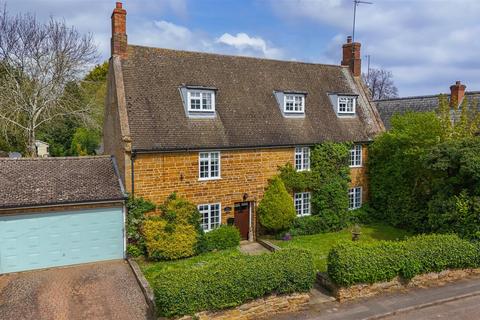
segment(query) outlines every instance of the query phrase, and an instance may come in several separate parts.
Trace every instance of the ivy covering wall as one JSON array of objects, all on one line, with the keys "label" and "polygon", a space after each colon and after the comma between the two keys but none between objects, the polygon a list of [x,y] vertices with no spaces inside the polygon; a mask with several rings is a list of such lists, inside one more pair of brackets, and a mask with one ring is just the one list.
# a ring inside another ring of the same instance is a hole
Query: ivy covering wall
[{"label": "ivy covering wall", "polygon": [[297,172],[293,166],[289,164],[280,168],[280,177],[283,181],[288,191],[293,193],[300,192],[309,191],[311,195],[312,214],[321,218],[322,223],[325,227],[326,231],[343,229],[349,222],[348,199],[348,191],[350,179],[349,157],[349,153],[352,143],[342,143],[326,142],[314,146],[311,150],[311,171],[305,171]]}]

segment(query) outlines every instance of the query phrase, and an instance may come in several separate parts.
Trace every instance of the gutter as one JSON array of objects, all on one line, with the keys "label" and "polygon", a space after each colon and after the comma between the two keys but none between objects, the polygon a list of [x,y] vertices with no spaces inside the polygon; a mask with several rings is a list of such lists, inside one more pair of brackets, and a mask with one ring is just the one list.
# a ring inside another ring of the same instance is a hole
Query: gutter
[{"label": "gutter", "polygon": [[121,191],[125,198],[128,198],[128,194],[126,192],[122,181],[120,175],[118,167],[116,160],[116,158],[112,155],[111,154],[111,159],[114,169],[116,175],[118,180]]},{"label": "gutter", "polygon": [[[202,147],[188,148],[156,149],[132,149],[132,169],[133,167],[133,161],[134,157],[138,154],[165,153],[188,152],[194,152],[212,150],[241,150],[264,149],[286,148],[305,147],[311,147],[317,144],[322,144],[320,143],[299,144],[277,145],[252,146],[232,147]],[[354,143],[361,143],[368,144],[373,142],[373,140],[360,140],[358,141],[354,141]],[[133,169],[132,171],[132,180],[133,178]],[[327,142],[328,140],[322,141]]]},{"label": "gutter", "polygon": [[132,150],[131,153],[131,190],[131,194],[132,198],[134,198],[135,190],[135,183],[134,172],[135,174],[134,167],[134,161],[136,157],[137,153],[137,151],[136,150]]},{"label": "gutter", "polygon": [[55,207],[66,206],[87,205],[96,204],[103,204],[122,203],[124,202],[126,198],[120,198],[118,199],[109,199],[94,201],[75,201],[58,203],[34,205],[20,206],[4,207],[0,208],[0,212],[3,211],[30,209],[43,208]]}]

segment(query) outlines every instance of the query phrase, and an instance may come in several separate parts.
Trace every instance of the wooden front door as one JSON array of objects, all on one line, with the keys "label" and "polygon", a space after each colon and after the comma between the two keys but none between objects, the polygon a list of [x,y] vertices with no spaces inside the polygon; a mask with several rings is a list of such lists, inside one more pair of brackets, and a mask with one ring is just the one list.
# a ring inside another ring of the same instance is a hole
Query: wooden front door
[{"label": "wooden front door", "polygon": [[241,203],[236,203],[234,209],[234,222],[235,226],[239,229],[241,237],[243,240],[248,239],[249,229],[249,202],[243,202]]}]

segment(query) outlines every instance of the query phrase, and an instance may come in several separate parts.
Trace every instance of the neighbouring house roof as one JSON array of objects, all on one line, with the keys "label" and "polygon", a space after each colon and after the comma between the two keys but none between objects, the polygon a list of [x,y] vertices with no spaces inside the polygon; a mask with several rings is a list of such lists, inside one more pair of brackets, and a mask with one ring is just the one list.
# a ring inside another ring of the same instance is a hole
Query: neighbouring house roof
[{"label": "neighbouring house roof", "polygon": [[[378,100],[374,101],[381,118],[387,130],[391,129],[391,117],[395,114],[403,114],[407,112],[429,112],[437,110],[439,103],[439,95],[429,95],[425,96],[420,96],[397,98]],[[468,101],[470,106],[477,102],[480,102],[480,91],[465,92],[465,97]],[[444,94],[449,100],[450,98],[450,94]]]},{"label": "neighbouring house roof", "polygon": [[40,140],[36,140],[35,143],[36,146],[45,145],[45,146],[49,146],[49,144],[45,142]]},{"label": "neighbouring house roof", "polygon": [[107,156],[99,156],[97,157],[44,158],[0,159],[0,209],[28,207],[108,201],[123,200],[125,196],[113,157]]},{"label": "neighbouring house roof", "polygon": [[[365,88],[359,79],[353,78],[348,67],[223,55],[143,47],[129,45],[127,57],[121,63],[128,119],[133,151],[144,151],[187,150],[192,149],[281,146],[319,143],[323,141],[368,141],[384,128],[374,107],[368,100]],[[192,119],[186,115],[180,92],[181,86],[198,86],[216,89],[216,118]],[[276,101],[274,91],[306,92],[306,106],[305,117],[293,119],[284,117]],[[357,116],[352,118],[338,118],[328,96],[335,93],[357,94]]]}]

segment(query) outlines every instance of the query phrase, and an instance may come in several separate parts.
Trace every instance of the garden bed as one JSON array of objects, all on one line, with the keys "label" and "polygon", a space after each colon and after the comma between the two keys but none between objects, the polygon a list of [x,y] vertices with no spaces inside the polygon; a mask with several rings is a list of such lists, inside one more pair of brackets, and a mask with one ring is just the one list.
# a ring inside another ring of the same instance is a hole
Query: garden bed
[{"label": "garden bed", "polygon": [[[307,250],[312,253],[316,271],[321,272],[326,272],[327,268],[327,259],[330,249],[342,240],[351,240],[352,236],[350,229],[347,228],[341,231],[304,236],[296,236],[288,241],[269,239],[270,242],[282,248],[299,248]],[[373,242],[383,240],[401,240],[411,234],[404,230],[380,224],[372,224],[361,227],[361,234],[359,242]]]}]

